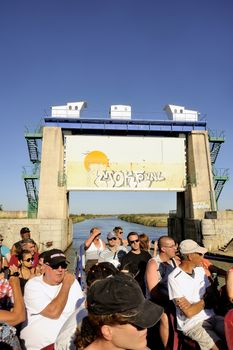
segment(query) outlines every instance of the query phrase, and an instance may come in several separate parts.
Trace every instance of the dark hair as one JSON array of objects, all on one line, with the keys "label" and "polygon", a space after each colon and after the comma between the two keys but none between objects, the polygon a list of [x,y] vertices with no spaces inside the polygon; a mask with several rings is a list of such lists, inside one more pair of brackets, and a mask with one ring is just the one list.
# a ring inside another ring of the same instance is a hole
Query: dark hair
[{"label": "dark hair", "polygon": [[86,279],[87,286],[90,287],[90,286],[94,281],[98,280],[103,279],[111,275],[116,275],[119,271],[116,269],[114,265],[109,262],[99,262],[101,263],[96,263],[96,264],[92,266],[88,272]]},{"label": "dark hair", "polygon": [[172,237],[164,235],[162,236],[158,239],[157,246],[160,253],[161,251],[162,246],[163,248],[164,241],[165,239],[169,239],[170,240],[175,241]]},{"label": "dark hair", "polygon": [[17,256],[18,260],[21,261],[23,260],[24,255],[29,254],[30,254],[32,253],[28,250],[23,250],[25,249],[21,250],[22,251],[18,253]]},{"label": "dark hair", "polygon": [[30,229],[27,227],[22,227],[20,231],[20,233],[21,235],[26,233],[30,233]]},{"label": "dark hair", "polygon": [[131,232],[127,235],[127,239],[129,243],[129,237],[133,235],[136,235],[139,239],[139,234],[135,232],[131,231],[133,232]]},{"label": "dark hair", "polygon": [[45,251],[41,253],[40,253],[38,257],[38,260],[42,258],[44,258],[45,254],[46,256],[46,251]]},{"label": "dark hair", "polygon": [[117,226],[112,230],[116,233],[118,233],[119,230],[122,230],[123,232],[123,228],[119,226]]}]

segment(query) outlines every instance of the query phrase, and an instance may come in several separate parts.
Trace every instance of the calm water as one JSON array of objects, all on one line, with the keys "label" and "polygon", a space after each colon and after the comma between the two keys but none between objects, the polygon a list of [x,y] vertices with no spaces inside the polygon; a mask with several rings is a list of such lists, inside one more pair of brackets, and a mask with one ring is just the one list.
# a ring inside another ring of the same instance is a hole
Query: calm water
[{"label": "calm water", "polygon": [[106,237],[108,232],[112,231],[115,226],[121,226],[124,232],[123,237],[126,238],[127,234],[132,231],[139,233],[144,233],[148,235],[151,240],[156,240],[162,235],[167,235],[167,228],[161,228],[151,227],[133,223],[131,223],[121,220],[116,217],[109,217],[105,218],[99,218],[86,220],[76,224],[74,224],[73,229],[74,234],[72,247],[71,245],[66,252],[67,257],[70,262],[70,269],[75,270],[77,255],[81,243],[83,243],[85,239],[89,236],[90,230],[93,227],[99,227],[102,233],[101,238],[106,241]]}]

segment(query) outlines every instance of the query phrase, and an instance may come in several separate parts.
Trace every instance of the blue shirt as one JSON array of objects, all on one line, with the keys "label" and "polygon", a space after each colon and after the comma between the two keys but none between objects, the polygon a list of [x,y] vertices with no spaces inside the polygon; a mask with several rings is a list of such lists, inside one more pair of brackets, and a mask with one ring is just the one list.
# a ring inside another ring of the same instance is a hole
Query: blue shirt
[{"label": "blue shirt", "polygon": [[9,252],[10,254],[10,249],[4,245],[0,246],[0,251],[2,256],[6,258],[6,256]]}]

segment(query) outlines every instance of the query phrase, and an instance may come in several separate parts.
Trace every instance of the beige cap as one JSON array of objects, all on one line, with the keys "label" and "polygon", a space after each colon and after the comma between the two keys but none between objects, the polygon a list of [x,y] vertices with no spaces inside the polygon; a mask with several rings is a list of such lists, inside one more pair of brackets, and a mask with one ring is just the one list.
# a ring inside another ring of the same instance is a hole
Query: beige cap
[{"label": "beige cap", "polygon": [[180,249],[181,254],[198,253],[200,253],[204,255],[207,251],[207,249],[198,245],[196,242],[190,239],[186,239],[181,242],[179,246],[179,251]]}]

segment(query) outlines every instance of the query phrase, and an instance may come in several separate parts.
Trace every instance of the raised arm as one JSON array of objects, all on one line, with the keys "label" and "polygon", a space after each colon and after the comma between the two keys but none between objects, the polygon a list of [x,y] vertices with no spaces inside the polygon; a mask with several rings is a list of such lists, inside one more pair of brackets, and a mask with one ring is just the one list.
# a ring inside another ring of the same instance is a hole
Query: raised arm
[{"label": "raised arm", "polygon": [[87,250],[90,246],[94,239],[101,233],[99,229],[98,228],[94,228],[92,232],[89,237],[85,240],[84,245],[84,249]]},{"label": "raised arm", "polygon": [[58,294],[40,313],[43,316],[52,319],[58,319],[60,316],[67,302],[70,289],[75,280],[75,276],[68,272],[67,271],[62,282],[62,286]]},{"label": "raised arm", "polygon": [[19,279],[19,277],[15,276],[11,276],[9,280],[9,282],[11,286],[13,291],[14,301],[14,305],[12,310],[10,311],[4,310],[0,310],[0,322],[4,322],[10,324],[8,325],[14,326],[24,321],[26,316],[24,303],[23,298],[21,291]]}]

